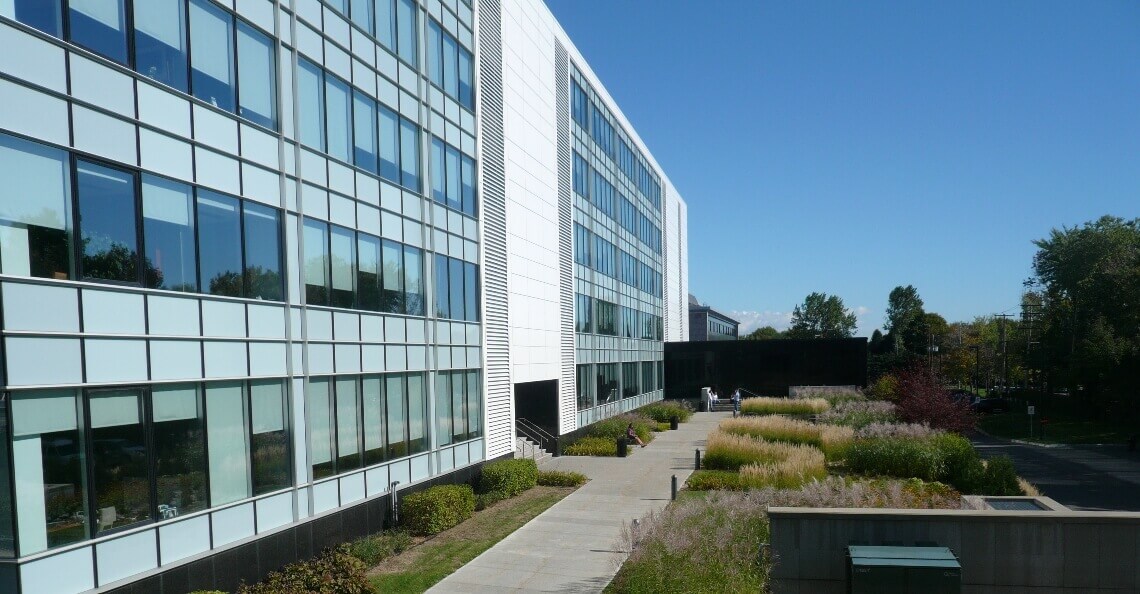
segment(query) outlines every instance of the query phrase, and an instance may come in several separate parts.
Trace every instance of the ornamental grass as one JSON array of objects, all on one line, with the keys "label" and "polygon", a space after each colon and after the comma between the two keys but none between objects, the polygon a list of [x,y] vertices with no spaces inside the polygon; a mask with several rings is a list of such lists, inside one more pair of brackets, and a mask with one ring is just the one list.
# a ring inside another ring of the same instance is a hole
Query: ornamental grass
[{"label": "ornamental grass", "polygon": [[888,423],[896,420],[896,406],[890,402],[874,400],[849,400],[832,405],[832,408],[820,414],[817,421],[825,423],[848,426],[857,429],[876,423]]},{"label": "ornamental grass", "polygon": [[756,397],[745,399],[741,402],[741,412],[746,415],[800,414],[818,414],[830,408],[827,400],[820,398],[795,398]]},{"label": "ornamental grass", "polygon": [[854,431],[851,427],[823,424],[816,424],[793,418],[778,416],[761,416],[726,419],[720,423],[719,428],[722,432],[737,435],[745,435],[770,441],[798,444],[810,445],[821,449],[829,459],[841,458],[844,451],[854,437]]},{"label": "ornamental grass", "polygon": [[737,471],[740,476],[736,488],[747,489],[767,486],[790,487],[798,486],[810,480],[826,477],[826,466],[823,453],[819,449],[807,445],[767,441],[743,435],[735,435],[718,431],[709,434],[707,451],[702,463],[703,467],[712,470]]}]

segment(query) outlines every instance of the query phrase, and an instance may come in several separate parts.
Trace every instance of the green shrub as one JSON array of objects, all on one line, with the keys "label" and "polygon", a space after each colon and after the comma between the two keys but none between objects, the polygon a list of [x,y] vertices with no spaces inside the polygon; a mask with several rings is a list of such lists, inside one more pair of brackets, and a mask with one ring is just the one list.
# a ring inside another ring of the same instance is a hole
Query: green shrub
[{"label": "green shrub", "polygon": [[664,400],[642,407],[635,411],[660,423],[668,423],[673,416],[677,416],[680,422],[688,422],[694,412],[682,401]]},{"label": "green shrub", "polygon": [[563,449],[563,454],[577,456],[617,456],[617,451],[616,438],[585,436],[572,443]]},{"label": "green shrub", "polygon": [[488,491],[490,492],[480,493],[475,495],[475,510],[482,510],[492,506],[492,505],[511,497],[504,491]]},{"label": "green shrub", "polygon": [[525,458],[496,461],[486,464],[482,467],[479,485],[482,492],[492,492],[501,491],[508,497],[513,497],[535,486],[537,479],[537,467],[534,460]]},{"label": "green shrub", "polygon": [[409,548],[413,542],[410,534],[402,530],[389,530],[364,537],[348,544],[348,553],[359,559],[367,566],[371,567],[390,557],[398,554]]},{"label": "green shrub", "polygon": [[856,440],[846,450],[846,464],[848,469],[857,473],[905,478],[915,477],[928,481],[942,480],[946,473],[946,463],[941,453],[929,439],[897,438],[875,438],[877,439]]},{"label": "green shrub", "polygon": [[588,477],[581,473],[569,471],[538,471],[537,484],[545,486],[574,487],[582,485],[588,481]]},{"label": "green shrub", "polygon": [[663,432],[671,430],[671,423],[667,422],[656,422],[655,426],[653,430],[656,432]]},{"label": "green shrub", "polygon": [[423,491],[404,496],[400,504],[400,514],[403,524],[413,535],[433,535],[456,525],[470,517],[473,513],[475,506],[474,492],[469,485],[437,485]]},{"label": "green shrub", "polygon": [[945,466],[945,474],[938,479],[953,485],[964,493],[973,494],[983,479],[984,467],[979,456],[968,439],[960,435],[952,433],[940,433],[931,437],[930,441],[943,458]]},{"label": "green shrub", "polygon": [[626,413],[597,422],[589,427],[587,434],[592,437],[602,437],[614,439],[625,436],[628,425],[633,422],[635,433],[643,442],[648,443],[653,439],[653,433],[656,426],[656,421],[644,416],[634,413]]},{"label": "green shrub", "polygon": [[279,571],[273,572],[262,581],[253,585],[242,584],[238,590],[238,594],[373,594],[374,590],[365,573],[366,569],[365,564],[359,559],[350,554],[346,544],[333,548],[327,549],[315,558],[307,561],[289,564]]},{"label": "green shrub", "polygon": [[743,490],[745,487],[738,473],[729,471],[719,470],[705,470],[704,469],[694,471],[687,480],[686,483],[689,489],[698,491],[721,490],[725,491],[730,490]]},{"label": "green shrub", "polygon": [[1003,455],[987,460],[980,483],[977,487],[977,494],[993,496],[1007,496],[1022,495],[1023,492],[1019,484],[1017,475],[1011,459]]}]

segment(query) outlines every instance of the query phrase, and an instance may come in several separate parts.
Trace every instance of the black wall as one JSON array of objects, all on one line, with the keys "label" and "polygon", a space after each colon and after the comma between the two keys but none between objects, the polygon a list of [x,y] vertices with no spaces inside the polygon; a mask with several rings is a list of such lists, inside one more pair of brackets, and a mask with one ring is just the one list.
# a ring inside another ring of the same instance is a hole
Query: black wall
[{"label": "black wall", "polygon": [[544,381],[526,382],[514,384],[514,390],[516,413],[516,418],[524,418],[542,428],[552,435],[558,435],[558,380],[546,380]]},{"label": "black wall", "polygon": [[665,399],[699,398],[701,386],[720,386],[721,398],[726,397],[738,386],[762,395],[787,395],[789,386],[810,385],[848,385],[865,386],[867,382],[867,340],[863,338],[846,339],[709,341],[705,342],[667,342],[664,351],[665,383]]}]

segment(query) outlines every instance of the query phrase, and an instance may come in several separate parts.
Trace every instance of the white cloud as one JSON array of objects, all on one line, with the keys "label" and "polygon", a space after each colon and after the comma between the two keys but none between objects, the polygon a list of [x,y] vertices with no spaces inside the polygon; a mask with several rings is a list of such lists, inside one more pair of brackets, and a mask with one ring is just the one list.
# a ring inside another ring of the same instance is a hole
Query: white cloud
[{"label": "white cloud", "polygon": [[759,328],[766,326],[771,326],[779,330],[785,330],[790,327],[791,312],[767,311],[760,312],[754,311],[733,311],[728,314],[740,322],[738,333],[743,336]]}]

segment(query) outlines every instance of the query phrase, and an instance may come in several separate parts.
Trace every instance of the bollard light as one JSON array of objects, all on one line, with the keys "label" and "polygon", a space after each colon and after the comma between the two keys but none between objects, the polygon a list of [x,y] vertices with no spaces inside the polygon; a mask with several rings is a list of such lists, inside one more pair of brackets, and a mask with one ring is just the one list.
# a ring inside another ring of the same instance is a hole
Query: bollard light
[{"label": "bollard light", "polygon": [[675,501],[677,499],[678,487],[678,480],[676,475],[672,475],[671,480],[671,500]]},{"label": "bollard light", "polygon": [[695,470],[700,470],[701,466],[701,454],[699,449],[695,449]]}]

